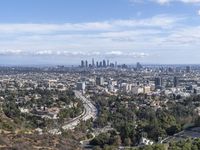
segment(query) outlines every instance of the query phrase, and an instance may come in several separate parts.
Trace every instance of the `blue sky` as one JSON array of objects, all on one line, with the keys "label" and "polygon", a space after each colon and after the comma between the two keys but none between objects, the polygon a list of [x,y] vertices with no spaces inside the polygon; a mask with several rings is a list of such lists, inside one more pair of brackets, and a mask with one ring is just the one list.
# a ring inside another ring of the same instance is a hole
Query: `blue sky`
[{"label": "blue sky", "polygon": [[1,0],[0,5],[0,64],[23,64],[75,64],[79,63],[81,59],[85,58],[89,59],[93,58],[98,59],[107,58],[105,59],[117,60],[122,63],[132,64],[138,61],[143,63],[176,64],[200,64],[199,55],[200,57],[200,0]]}]

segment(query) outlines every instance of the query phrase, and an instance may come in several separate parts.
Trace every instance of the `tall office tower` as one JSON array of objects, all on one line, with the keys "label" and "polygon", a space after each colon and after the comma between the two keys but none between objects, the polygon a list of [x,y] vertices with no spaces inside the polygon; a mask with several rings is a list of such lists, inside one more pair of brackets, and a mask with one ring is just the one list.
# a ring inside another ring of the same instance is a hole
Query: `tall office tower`
[{"label": "tall office tower", "polygon": [[96,65],[96,67],[99,67],[99,64],[97,60]]},{"label": "tall office tower", "polygon": [[186,73],[190,73],[191,69],[190,66],[186,66]]},{"label": "tall office tower", "polygon": [[117,61],[115,61],[115,67],[117,67]]},{"label": "tall office tower", "polygon": [[85,61],[81,60],[81,65],[82,69],[84,66],[84,62]]},{"label": "tall office tower", "polygon": [[109,61],[108,59],[107,61],[107,67],[109,67],[110,66]]},{"label": "tall office tower", "polygon": [[96,77],[96,85],[100,85],[100,86],[104,85],[104,78],[102,77]]},{"label": "tall office tower", "polygon": [[162,78],[160,77],[156,77],[155,80],[155,88],[157,89],[161,89],[162,87]]},{"label": "tall office tower", "polygon": [[138,62],[137,61],[136,68],[138,70],[139,70],[143,68],[142,65]]},{"label": "tall office tower", "polygon": [[103,60],[103,67],[106,67],[106,62],[107,61]]},{"label": "tall office tower", "polygon": [[77,90],[83,90],[84,92],[85,88],[85,82],[77,82],[76,87],[77,85]]},{"label": "tall office tower", "polygon": [[102,64],[102,60],[99,65],[99,67],[100,67],[104,66]]},{"label": "tall office tower", "polygon": [[170,67],[168,68],[168,72],[174,72],[174,69]]},{"label": "tall office tower", "polygon": [[174,85],[174,87],[177,87],[179,83],[179,81],[178,77],[175,76],[173,81]]},{"label": "tall office tower", "polygon": [[92,60],[92,67],[95,67],[94,57]]},{"label": "tall office tower", "polygon": [[88,68],[88,61],[86,59],[85,63],[85,67]]},{"label": "tall office tower", "polygon": [[114,63],[110,63],[110,67],[113,68],[115,67],[115,64]]}]

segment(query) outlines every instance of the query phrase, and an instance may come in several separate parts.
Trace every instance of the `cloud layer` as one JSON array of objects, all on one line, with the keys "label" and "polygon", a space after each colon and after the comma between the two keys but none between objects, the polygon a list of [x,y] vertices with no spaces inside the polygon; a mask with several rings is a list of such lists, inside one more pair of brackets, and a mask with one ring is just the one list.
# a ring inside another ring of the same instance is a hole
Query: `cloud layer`
[{"label": "cloud layer", "polygon": [[71,23],[57,24],[0,24],[0,56],[17,55],[42,56],[63,56],[71,58],[75,57],[96,57],[119,58],[147,58],[157,56],[161,56],[165,57],[170,51],[170,55],[176,55],[183,54],[183,52],[190,52],[192,48],[196,52],[200,44],[200,26],[194,23],[191,27],[184,23],[190,20],[189,18],[181,16],[174,16],[161,14],[151,17],[136,19],[107,20],[100,22]]},{"label": "cloud layer", "polygon": [[16,55],[23,56],[58,56],[75,57],[82,58],[87,57],[85,58],[92,57],[98,58],[100,57],[111,58],[115,58],[119,57],[124,58],[141,58],[149,56],[149,54],[147,53],[129,52],[116,51],[112,51],[104,53],[96,51],[91,52],[73,51],[56,51],[50,50],[34,51],[31,52],[19,50],[1,50],[0,52],[0,56],[18,56]]},{"label": "cloud layer", "polygon": [[76,23],[53,24],[25,24],[0,24],[0,33],[11,34],[17,34],[17,33],[21,34],[25,33],[29,33],[33,34],[34,33],[41,34],[50,33],[54,33],[74,31],[80,32],[83,31],[102,31],[119,30],[119,29],[131,27],[131,28],[136,27],[157,27],[164,28],[168,27],[172,25],[176,22],[182,18],[178,17],[174,17],[165,15],[158,15],[149,18],[139,19],[116,20],[114,20],[98,22]]}]

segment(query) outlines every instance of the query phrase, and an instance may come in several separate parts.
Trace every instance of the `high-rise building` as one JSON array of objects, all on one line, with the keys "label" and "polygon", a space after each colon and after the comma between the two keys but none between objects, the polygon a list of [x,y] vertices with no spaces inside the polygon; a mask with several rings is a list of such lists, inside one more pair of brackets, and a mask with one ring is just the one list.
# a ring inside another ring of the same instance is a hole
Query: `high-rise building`
[{"label": "high-rise building", "polygon": [[168,72],[174,72],[174,69],[170,67],[168,68]]},{"label": "high-rise building", "polygon": [[155,88],[157,89],[161,89],[162,87],[162,78],[160,77],[156,77],[155,80]]},{"label": "high-rise building", "polygon": [[190,66],[186,66],[186,73],[190,73],[191,69]]},{"label": "high-rise building", "polygon": [[86,59],[85,63],[85,67],[88,68],[88,61]]},{"label": "high-rise building", "polygon": [[143,68],[142,65],[138,62],[137,61],[136,68],[138,70],[139,70]]},{"label": "high-rise building", "polygon": [[115,67],[114,63],[110,63],[110,67],[114,68]]},{"label": "high-rise building", "polygon": [[103,67],[106,67],[106,62],[107,61],[103,60]]},{"label": "high-rise building", "polygon": [[77,82],[77,90],[81,90],[84,91],[85,89],[85,82]]},{"label": "high-rise building", "polygon": [[174,87],[177,87],[179,83],[179,81],[178,77],[175,76],[173,81],[174,85]]},{"label": "high-rise building", "polygon": [[95,67],[94,57],[92,60],[92,67]]},{"label": "high-rise building", "polygon": [[117,67],[117,61],[115,61],[115,67]]},{"label": "high-rise building", "polygon": [[96,77],[96,85],[100,85],[100,86],[104,85],[104,78],[102,77]]},{"label": "high-rise building", "polygon": [[84,62],[85,61],[81,60],[81,65],[82,69],[84,66]]},{"label": "high-rise building", "polygon": [[110,66],[109,61],[108,59],[107,61],[107,67],[109,67]]},{"label": "high-rise building", "polygon": [[99,67],[99,64],[97,60],[96,65],[96,67]]},{"label": "high-rise building", "polygon": [[102,60],[99,65],[99,67],[103,67]]}]

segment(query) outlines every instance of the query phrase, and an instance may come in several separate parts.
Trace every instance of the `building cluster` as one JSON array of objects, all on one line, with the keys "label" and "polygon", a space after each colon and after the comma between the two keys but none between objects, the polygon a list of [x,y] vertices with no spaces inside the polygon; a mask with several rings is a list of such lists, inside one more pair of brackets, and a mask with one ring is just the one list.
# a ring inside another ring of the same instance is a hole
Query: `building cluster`
[{"label": "building cluster", "polygon": [[136,66],[124,69],[125,68],[118,68],[116,71],[111,68],[107,68],[105,72],[105,70],[99,70],[91,69],[92,71],[87,74],[83,76],[84,80],[80,80],[77,84],[77,89],[85,92],[97,94],[98,93],[105,92],[109,94],[114,94],[125,93],[129,95],[147,94],[148,95],[163,95],[163,94],[167,97],[175,99],[179,97],[187,97],[193,94],[200,94],[200,68],[193,68],[193,69],[189,66],[143,66],[139,63],[137,63]]},{"label": "building cluster", "polygon": [[117,67],[117,62],[113,63],[108,60],[97,61],[95,62],[94,58],[93,58],[91,63],[88,62],[88,60],[81,60],[81,64],[80,67],[83,68],[101,68],[114,67],[112,68]]}]

